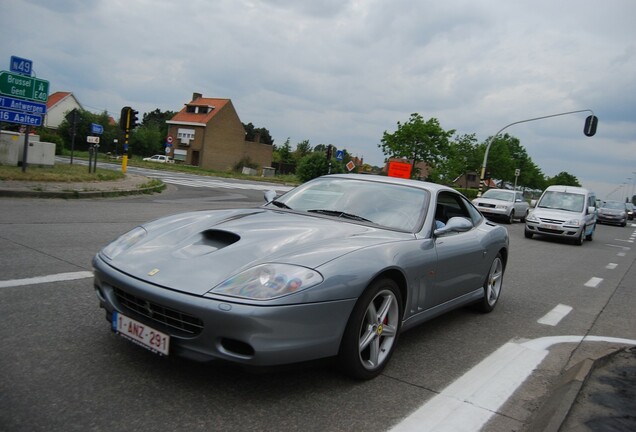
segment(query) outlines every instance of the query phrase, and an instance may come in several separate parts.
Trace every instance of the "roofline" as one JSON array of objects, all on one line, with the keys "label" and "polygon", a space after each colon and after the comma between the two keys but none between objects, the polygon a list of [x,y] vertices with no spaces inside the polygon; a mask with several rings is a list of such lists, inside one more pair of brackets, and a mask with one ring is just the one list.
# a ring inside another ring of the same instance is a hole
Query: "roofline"
[{"label": "roofline", "polygon": [[206,124],[204,123],[185,122],[181,121],[174,121],[170,120],[165,122],[168,124],[176,125],[193,126],[197,126],[206,127]]}]

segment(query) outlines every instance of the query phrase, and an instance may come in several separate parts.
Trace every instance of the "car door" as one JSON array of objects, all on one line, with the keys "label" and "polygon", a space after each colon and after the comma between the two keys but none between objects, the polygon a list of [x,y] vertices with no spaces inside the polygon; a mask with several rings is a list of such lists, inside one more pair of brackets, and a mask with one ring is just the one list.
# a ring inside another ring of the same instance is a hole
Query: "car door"
[{"label": "car door", "polygon": [[486,252],[482,242],[483,232],[477,229],[483,218],[475,208],[464,198],[459,194],[447,191],[439,192],[437,205],[445,207],[443,212],[448,220],[452,217],[464,217],[471,221],[473,228],[466,232],[448,233],[435,238],[435,247],[437,255],[437,267],[435,271],[434,291],[432,295],[435,304],[441,304],[462,296],[480,287],[483,283],[483,278]]}]

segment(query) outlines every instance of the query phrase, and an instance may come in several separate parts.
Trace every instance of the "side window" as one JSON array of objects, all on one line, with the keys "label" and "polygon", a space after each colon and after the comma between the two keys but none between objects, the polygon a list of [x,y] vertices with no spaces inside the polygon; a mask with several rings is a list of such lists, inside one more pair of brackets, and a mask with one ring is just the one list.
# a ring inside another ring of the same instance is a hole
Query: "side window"
[{"label": "side window", "polygon": [[482,217],[478,210],[462,196],[455,193],[443,191],[438,196],[435,220],[445,224],[451,217],[463,217],[469,219],[475,226],[482,218]]}]

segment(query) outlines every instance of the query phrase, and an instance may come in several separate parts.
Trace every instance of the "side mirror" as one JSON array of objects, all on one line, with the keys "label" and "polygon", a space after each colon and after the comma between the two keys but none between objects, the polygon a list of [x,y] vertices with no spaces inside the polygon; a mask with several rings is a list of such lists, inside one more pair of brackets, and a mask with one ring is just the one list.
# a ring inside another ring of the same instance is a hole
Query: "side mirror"
[{"label": "side mirror", "polygon": [[264,193],[264,198],[267,203],[274,201],[276,197],[276,192],[273,190],[269,190]]},{"label": "side mirror", "polygon": [[536,207],[537,201],[536,199],[532,199],[530,203],[530,207],[532,208]]},{"label": "side mirror", "polygon": [[436,236],[440,236],[450,232],[465,232],[470,230],[474,227],[472,223],[469,219],[462,217],[451,217],[448,221],[444,227],[435,230],[434,233]]}]

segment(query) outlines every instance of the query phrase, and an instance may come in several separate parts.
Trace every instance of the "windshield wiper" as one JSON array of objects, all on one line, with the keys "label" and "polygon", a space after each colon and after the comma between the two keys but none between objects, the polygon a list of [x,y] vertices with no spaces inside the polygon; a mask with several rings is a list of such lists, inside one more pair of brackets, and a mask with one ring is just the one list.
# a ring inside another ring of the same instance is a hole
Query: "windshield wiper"
[{"label": "windshield wiper", "polygon": [[353,214],[335,210],[317,209],[313,209],[311,210],[307,210],[308,212],[321,214],[338,217],[358,221],[368,222],[372,223],[372,221],[360,216]]},{"label": "windshield wiper", "polygon": [[269,203],[272,204],[280,208],[289,209],[291,209],[291,207],[290,207],[284,203],[279,201],[274,200]]}]

